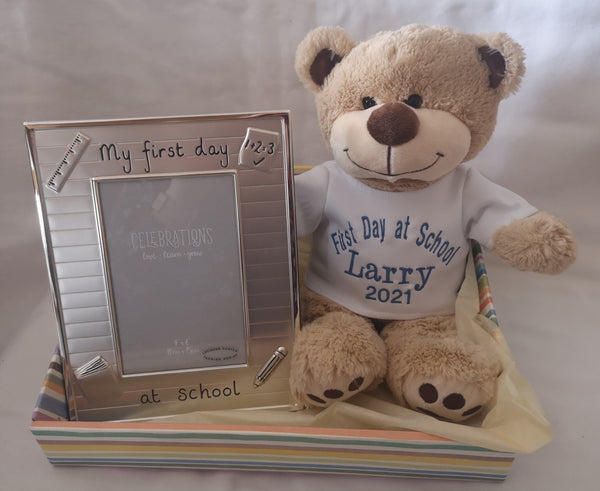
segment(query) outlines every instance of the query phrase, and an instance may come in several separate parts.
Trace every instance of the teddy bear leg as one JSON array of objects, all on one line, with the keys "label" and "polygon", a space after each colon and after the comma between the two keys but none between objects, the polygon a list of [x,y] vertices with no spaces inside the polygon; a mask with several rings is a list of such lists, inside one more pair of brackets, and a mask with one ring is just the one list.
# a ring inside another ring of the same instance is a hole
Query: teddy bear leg
[{"label": "teddy bear leg", "polygon": [[294,397],[302,404],[309,407],[326,407],[337,401],[343,401],[363,390],[382,381],[386,370],[386,350],[383,341],[376,333],[371,322],[360,316],[347,312],[338,311],[328,313],[303,326],[296,336],[291,363],[290,385]]},{"label": "teddy bear leg", "polygon": [[497,379],[501,371],[501,365],[497,356],[483,347],[458,338],[453,315],[407,321],[400,321],[389,324],[382,333],[388,352],[388,364],[387,383],[394,395],[403,405],[437,418],[454,422],[461,422],[480,412],[492,402],[496,392]]}]

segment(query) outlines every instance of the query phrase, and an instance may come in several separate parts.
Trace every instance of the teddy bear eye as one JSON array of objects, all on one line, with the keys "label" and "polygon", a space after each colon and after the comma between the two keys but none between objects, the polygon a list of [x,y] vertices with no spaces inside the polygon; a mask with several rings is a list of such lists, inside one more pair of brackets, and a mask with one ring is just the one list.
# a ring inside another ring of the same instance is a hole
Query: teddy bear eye
[{"label": "teddy bear eye", "polygon": [[422,105],[422,98],[420,95],[416,94],[411,94],[407,99],[403,101],[406,104],[416,109],[420,108]]},{"label": "teddy bear eye", "polygon": [[378,105],[377,104],[374,98],[369,96],[365,97],[363,97],[362,101],[362,105],[364,109],[367,109],[376,105]]}]

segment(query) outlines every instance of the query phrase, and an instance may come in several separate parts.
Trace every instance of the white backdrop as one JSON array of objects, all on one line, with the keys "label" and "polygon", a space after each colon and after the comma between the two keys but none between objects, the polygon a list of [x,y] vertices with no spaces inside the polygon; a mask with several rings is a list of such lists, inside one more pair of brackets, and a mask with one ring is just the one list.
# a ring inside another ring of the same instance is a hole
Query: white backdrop
[{"label": "white backdrop", "polygon": [[502,104],[495,136],[474,162],[485,175],[526,197],[530,202],[563,218],[570,224],[579,242],[579,261],[565,274],[557,278],[517,272],[486,256],[497,310],[520,371],[535,387],[555,434],[553,441],[536,453],[519,457],[502,489],[535,490],[598,489],[595,470],[600,452],[598,415],[600,407],[599,328],[597,306],[600,299],[600,142],[600,5],[594,0],[466,0],[258,1],[153,1],[129,0],[66,1],[0,0],[0,490],[64,489],[267,489],[398,489],[498,489],[497,485],[381,478],[235,472],[82,468],[52,468],[27,430],[30,413],[57,336],[34,202],[22,121],[136,117],[291,109],[295,165],[314,165],[330,158],[319,132],[312,96],[299,83],[292,66],[296,46],[310,29],[320,25],[342,25],[358,40],[408,23],[445,24],[470,32],[505,31],[522,44],[527,55],[527,72],[520,92]]}]

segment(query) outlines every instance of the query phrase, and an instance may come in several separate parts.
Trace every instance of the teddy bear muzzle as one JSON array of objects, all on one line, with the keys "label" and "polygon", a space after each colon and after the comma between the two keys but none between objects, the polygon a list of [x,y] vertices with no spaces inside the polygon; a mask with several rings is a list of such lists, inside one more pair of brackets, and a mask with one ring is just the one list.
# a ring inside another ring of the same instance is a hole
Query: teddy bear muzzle
[{"label": "teddy bear muzzle", "polygon": [[423,108],[416,110],[402,102],[388,102],[369,109],[349,112],[342,115],[335,121],[332,127],[330,142],[335,158],[347,173],[358,179],[377,178],[392,182],[405,178],[432,182],[445,175],[462,162],[469,148],[471,139],[469,129],[457,118],[445,111]]}]

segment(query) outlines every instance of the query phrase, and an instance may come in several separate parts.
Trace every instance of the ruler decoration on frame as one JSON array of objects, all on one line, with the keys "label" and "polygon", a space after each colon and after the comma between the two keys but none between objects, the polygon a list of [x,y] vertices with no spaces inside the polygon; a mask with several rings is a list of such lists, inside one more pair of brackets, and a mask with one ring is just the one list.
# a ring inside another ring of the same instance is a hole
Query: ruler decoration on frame
[{"label": "ruler decoration on frame", "polygon": [[26,124],[27,139],[49,273],[52,284],[72,420],[96,420],[143,418],[198,410],[289,405],[293,401],[288,388],[289,361],[285,357],[292,344],[298,312],[293,221],[293,177],[290,154],[289,115],[285,111],[250,114]]},{"label": "ruler decoration on frame", "polygon": [[56,192],[60,192],[62,186],[67,179],[83,153],[90,140],[85,134],[78,132],[72,142],[68,147],[66,152],[49,179],[46,184],[48,188],[52,189]]}]

